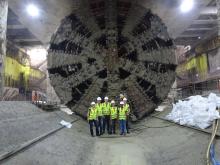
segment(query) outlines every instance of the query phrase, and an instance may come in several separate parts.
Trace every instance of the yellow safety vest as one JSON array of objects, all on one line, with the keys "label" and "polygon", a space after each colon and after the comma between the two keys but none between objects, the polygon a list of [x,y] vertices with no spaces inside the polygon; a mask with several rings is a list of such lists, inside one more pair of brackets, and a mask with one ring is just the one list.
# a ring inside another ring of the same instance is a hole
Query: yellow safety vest
[{"label": "yellow safety vest", "polygon": [[111,107],[110,113],[111,117],[111,119],[117,119],[118,112],[117,107]]},{"label": "yellow safety vest", "polygon": [[105,103],[104,101],[103,106],[103,115],[110,115],[110,110],[111,106],[109,102]]},{"label": "yellow safety vest", "polygon": [[125,109],[128,115],[130,113],[130,109],[129,104],[126,103],[124,106]]},{"label": "yellow safety vest", "polygon": [[103,116],[103,107],[102,103],[97,103],[96,106],[97,116],[100,117],[98,116]]},{"label": "yellow safety vest", "polygon": [[89,120],[96,120],[97,116],[96,111],[97,110],[93,107],[89,109],[88,116]]},{"label": "yellow safety vest", "polygon": [[124,107],[120,107],[119,110],[119,120],[126,120],[126,109]]}]

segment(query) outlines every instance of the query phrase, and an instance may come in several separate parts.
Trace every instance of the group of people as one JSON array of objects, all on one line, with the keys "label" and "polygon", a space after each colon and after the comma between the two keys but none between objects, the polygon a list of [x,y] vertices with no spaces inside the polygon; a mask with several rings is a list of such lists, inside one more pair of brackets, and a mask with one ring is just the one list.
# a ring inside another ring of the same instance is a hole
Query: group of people
[{"label": "group of people", "polygon": [[91,106],[88,111],[87,118],[88,121],[90,126],[90,130],[91,136],[94,136],[93,128],[95,125],[96,135],[96,136],[100,136],[104,134],[106,130],[108,134],[116,134],[116,127],[117,121],[119,121],[120,131],[120,135],[126,135],[126,133],[129,133],[128,122],[128,121],[130,110],[129,104],[127,102],[127,98],[123,97],[122,96],[117,107],[116,104],[115,100],[111,100],[111,102],[110,102],[108,97],[107,96],[104,98],[104,102],[103,103],[101,97],[98,97],[96,102],[91,102]]}]

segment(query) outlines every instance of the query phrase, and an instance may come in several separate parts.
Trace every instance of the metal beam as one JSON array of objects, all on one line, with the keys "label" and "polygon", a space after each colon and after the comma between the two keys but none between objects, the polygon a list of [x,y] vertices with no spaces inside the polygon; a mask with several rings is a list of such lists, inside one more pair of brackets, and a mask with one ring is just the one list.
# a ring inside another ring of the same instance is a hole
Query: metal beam
[{"label": "metal beam", "polygon": [[17,45],[25,47],[34,46],[39,46],[43,44],[39,41],[26,41],[28,42],[24,41],[21,40],[20,42],[16,42]]},{"label": "metal beam", "polygon": [[32,42],[39,41],[39,40],[35,38],[31,39],[25,38],[27,39],[13,39],[10,41],[17,42]]},{"label": "metal beam", "polygon": [[7,39],[11,40],[18,39],[22,40],[29,39],[35,39],[35,36],[31,35],[24,35],[20,34],[22,35],[7,35]]},{"label": "metal beam", "polygon": [[208,31],[214,29],[212,28],[189,28],[185,31]]},{"label": "metal beam", "polygon": [[217,21],[212,19],[208,19],[210,20],[194,20],[192,24],[217,24]]},{"label": "metal beam", "polygon": [[216,20],[217,19],[217,15],[214,15],[209,14],[205,15],[200,15],[198,18],[198,20]]},{"label": "metal beam", "polygon": [[[181,36],[184,35],[189,35],[191,37],[205,35],[203,34],[207,32],[207,30],[199,30],[189,31],[188,30],[184,31],[181,35]],[[208,31],[209,31],[209,30],[208,29]]]},{"label": "metal beam", "polygon": [[189,38],[194,37],[192,38],[196,37],[197,37],[197,38],[201,36],[201,34],[183,34],[179,35],[179,38],[183,38],[181,37],[185,38]]},{"label": "metal beam", "polygon": [[213,7],[206,7],[199,13],[205,15],[207,14],[210,14],[217,15],[217,7],[215,6]]},{"label": "metal beam", "polygon": [[22,25],[9,25],[8,24],[7,29],[23,29],[26,28]]},{"label": "metal beam", "polygon": [[215,24],[193,24],[188,27],[190,28],[212,28],[216,26]]}]

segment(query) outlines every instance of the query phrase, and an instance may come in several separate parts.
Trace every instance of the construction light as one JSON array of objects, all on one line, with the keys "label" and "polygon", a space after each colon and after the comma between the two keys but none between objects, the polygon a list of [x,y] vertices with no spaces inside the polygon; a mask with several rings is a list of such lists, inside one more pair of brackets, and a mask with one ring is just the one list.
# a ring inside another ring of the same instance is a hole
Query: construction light
[{"label": "construction light", "polygon": [[27,7],[27,12],[30,16],[35,17],[39,16],[39,11],[38,7],[33,4],[29,4]]},{"label": "construction light", "polygon": [[180,6],[181,13],[182,11],[184,13],[189,11],[193,8],[194,2],[193,0],[182,0],[182,2]]}]

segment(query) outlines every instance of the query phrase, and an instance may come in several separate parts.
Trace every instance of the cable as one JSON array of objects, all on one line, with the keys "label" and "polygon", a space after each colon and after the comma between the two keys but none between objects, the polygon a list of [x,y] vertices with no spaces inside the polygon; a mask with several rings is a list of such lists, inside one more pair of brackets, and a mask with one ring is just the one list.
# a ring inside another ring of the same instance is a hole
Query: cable
[{"label": "cable", "polygon": [[[61,126],[58,128],[54,129],[49,132],[42,135],[32,140],[25,143],[20,146],[19,146],[13,150],[5,153],[1,155],[0,156],[0,164],[7,159],[8,159],[13,156],[19,153],[20,152],[21,152],[33,145],[36,144],[36,143],[41,141],[57,132],[63,129],[64,127],[65,129],[65,126]],[[78,119],[71,121],[71,125],[72,124],[80,120],[79,117]]]},{"label": "cable", "polygon": [[152,128],[163,128],[173,126],[174,125],[172,122],[172,124],[161,126],[153,126],[143,125],[139,125],[144,127],[141,128],[131,128],[131,130],[143,129]]}]

